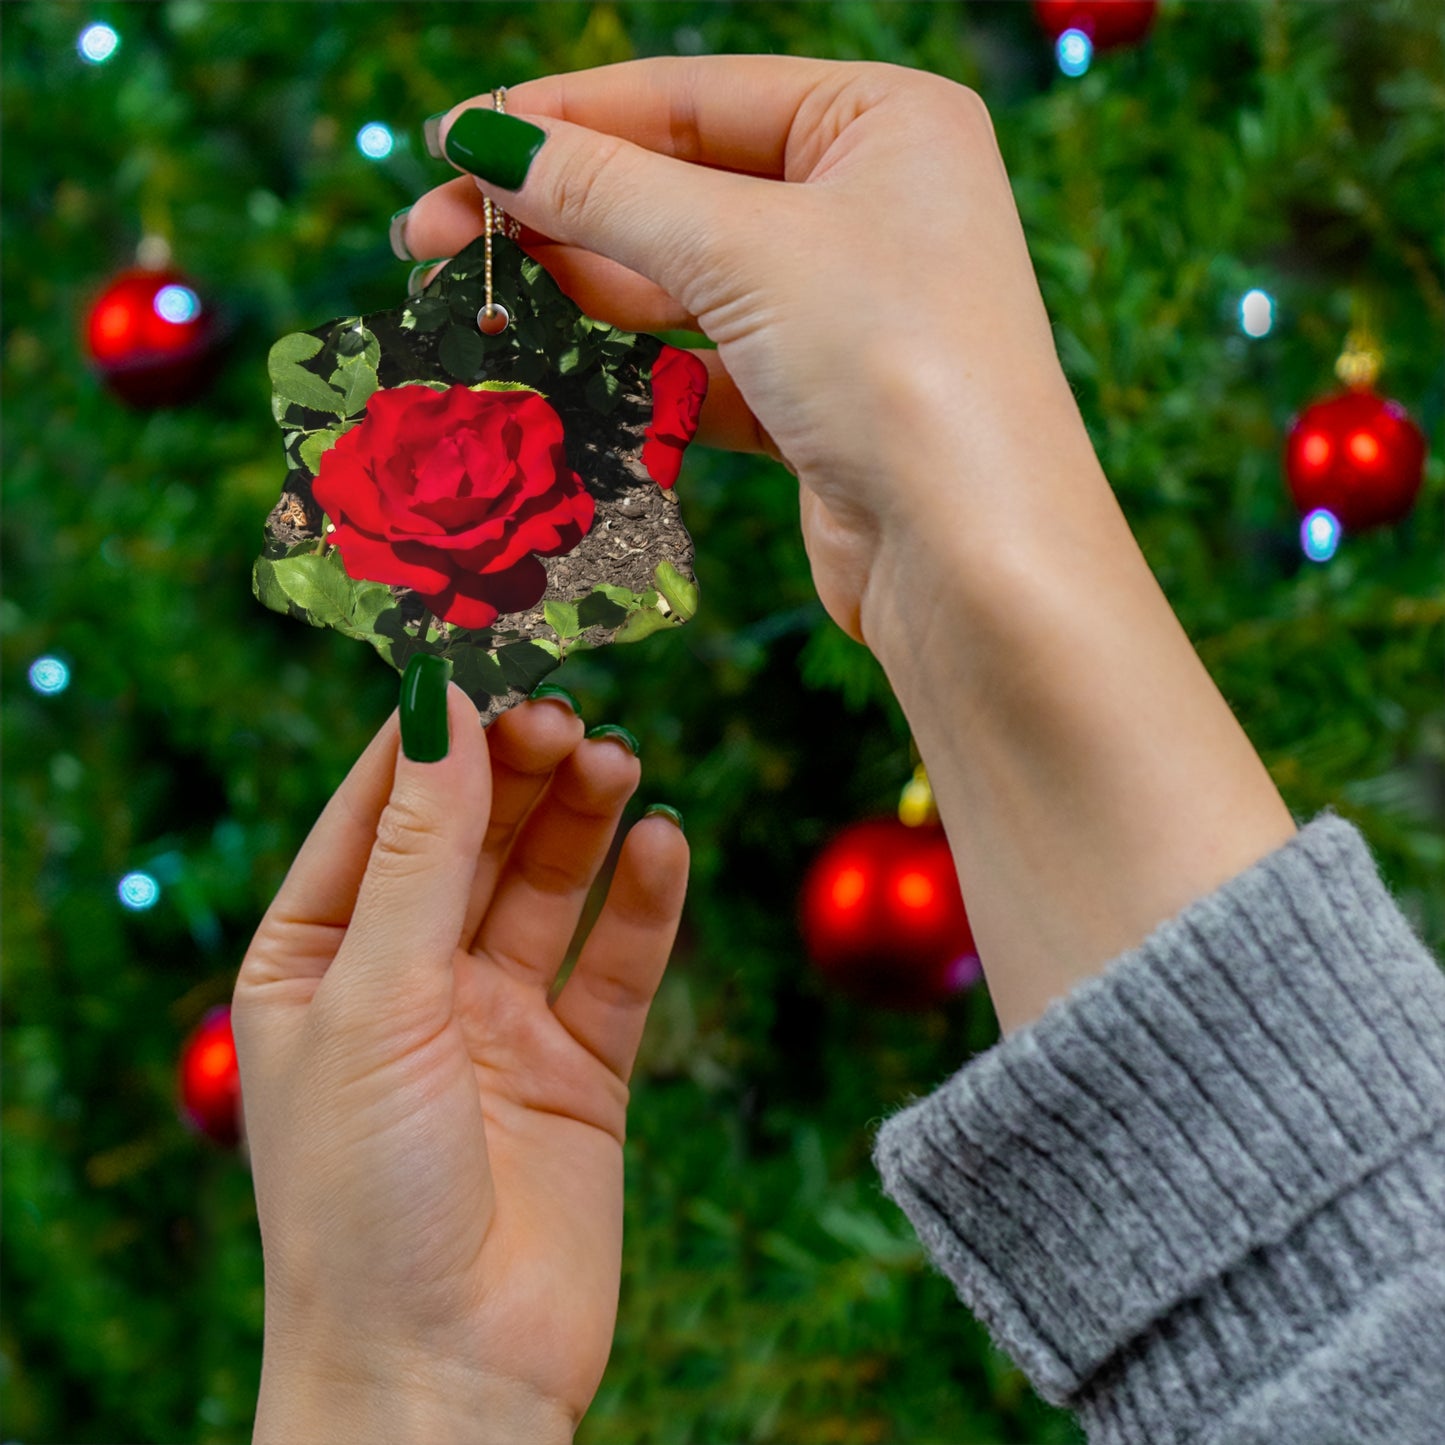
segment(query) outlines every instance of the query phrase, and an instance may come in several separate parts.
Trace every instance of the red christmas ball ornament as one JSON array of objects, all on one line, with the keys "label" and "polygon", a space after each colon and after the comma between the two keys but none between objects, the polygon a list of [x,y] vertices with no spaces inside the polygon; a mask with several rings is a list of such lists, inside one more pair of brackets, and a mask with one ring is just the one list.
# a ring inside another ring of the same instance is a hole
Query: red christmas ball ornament
[{"label": "red christmas ball ornament", "polygon": [[1409,513],[1421,486],[1426,452],[1425,437],[1400,404],[1361,386],[1311,404],[1293,421],[1286,440],[1284,462],[1289,491],[1302,517],[1320,508],[1329,511],[1347,532],[1397,522]]},{"label": "red christmas ball ornament", "polygon": [[179,1095],[184,1118],[199,1131],[221,1145],[232,1148],[239,1143],[241,1105],[240,1078],[228,1006],[220,1006],[209,1011],[182,1047],[179,1068]]},{"label": "red christmas ball ornament", "polygon": [[938,1005],[979,978],[981,972],[952,857],[942,828],[936,824],[913,827],[882,817],[853,824],[836,837],[816,859],[805,878],[801,898],[801,925],[808,952],[817,969],[839,990],[863,1002],[886,1008],[920,1009]]},{"label": "red christmas ball ornament", "polygon": [[214,317],[188,279],[174,270],[137,268],[121,273],[97,298],[86,317],[85,342],[88,355],[112,391],[131,404],[141,407],[170,405],[195,398],[209,383],[215,371],[217,330]]},{"label": "red christmas ball ornament", "polygon": [[1034,0],[1034,9],[1038,23],[1050,39],[1056,40],[1068,30],[1079,30],[1087,36],[1096,52],[1137,43],[1145,37],[1153,24],[1157,11],[1157,0]]}]

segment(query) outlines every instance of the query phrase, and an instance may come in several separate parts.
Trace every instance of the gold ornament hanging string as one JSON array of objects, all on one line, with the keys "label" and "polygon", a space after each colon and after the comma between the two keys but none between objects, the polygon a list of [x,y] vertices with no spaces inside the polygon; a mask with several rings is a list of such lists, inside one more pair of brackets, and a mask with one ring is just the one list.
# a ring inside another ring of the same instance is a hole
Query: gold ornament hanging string
[{"label": "gold ornament hanging string", "polygon": [[[483,207],[485,250],[484,255],[484,304],[477,316],[477,324],[480,331],[487,335],[498,335],[510,324],[510,316],[506,308],[495,301],[493,273],[493,236],[498,233],[515,240],[520,231],[519,225],[489,198],[484,196]],[[493,109],[500,114],[506,114],[505,103],[506,87],[496,87],[492,93]]]}]

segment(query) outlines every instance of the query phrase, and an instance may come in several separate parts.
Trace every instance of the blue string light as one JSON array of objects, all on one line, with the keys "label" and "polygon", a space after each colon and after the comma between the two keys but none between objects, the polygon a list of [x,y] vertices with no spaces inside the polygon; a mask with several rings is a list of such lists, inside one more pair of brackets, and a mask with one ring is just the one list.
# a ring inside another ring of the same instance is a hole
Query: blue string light
[{"label": "blue string light", "polygon": [[1059,35],[1056,44],[1056,60],[1063,75],[1076,78],[1086,73],[1090,67],[1094,47],[1088,35],[1080,29],[1070,28]]},{"label": "blue string light", "polygon": [[124,875],[117,888],[117,894],[122,905],[132,911],[144,911],[154,906],[159,899],[161,891],[160,886],[156,879],[146,872],[134,871]]},{"label": "blue string light", "polygon": [[356,143],[363,155],[373,160],[381,160],[390,155],[394,147],[394,136],[389,127],[379,122],[369,122],[357,132]]},{"label": "blue string light", "polygon": [[93,65],[101,65],[110,59],[119,47],[119,35],[110,25],[102,23],[95,23],[86,27],[77,39],[77,50],[82,59]]},{"label": "blue string light", "polygon": [[1274,322],[1274,300],[1267,292],[1256,288],[1246,293],[1241,300],[1239,310],[1240,325],[1245,334],[1253,338],[1261,338],[1271,332]]},{"label": "blue string light", "polygon": [[71,675],[69,667],[61,659],[51,656],[43,656],[32,663],[28,672],[28,679],[31,686],[38,693],[49,696],[61,693],[68,687]]},{"label": "blue string light", "polygon": [[202,309],[200,300],[196,292],[189,287],[177,284],[167,284],[157,292],[153,302],[154,311],[162,320],[174,324],[184,324],[196,318]]},{"label": "blue string light", "polygon": [[1331,512],[1323,508],[1317,508],[1309,513],[1301,523],[1300,538],[1303,552],[1309,560],[1322,563],[1333,557],[1337,551],[1342,532],[1341,524]]}]

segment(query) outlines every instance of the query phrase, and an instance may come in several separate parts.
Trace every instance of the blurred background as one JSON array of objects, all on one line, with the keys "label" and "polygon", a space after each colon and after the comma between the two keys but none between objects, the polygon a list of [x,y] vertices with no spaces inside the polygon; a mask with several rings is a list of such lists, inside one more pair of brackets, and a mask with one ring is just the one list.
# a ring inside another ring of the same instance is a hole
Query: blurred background
[{"label": "blurred background", "polygon": [[[421,119],[496,84],[638,56],[760,51],[899,62],[975,86],[990,103],[1068,375],[1135,533],[1185,626],[1301,821],[1330,806],[1362,827],[1402,905],[1432,947],[1445,945],[1445,710],[1442,706],[1442,135],[1445,13],[1432,3],[1170,3],[1118,6],[1005,3],[43,3],[3,6],[4,1313],[0,1349],[5,1439],[29,1442],[246,1442],[261,1362],[262,1268],[248,1168],[226,1138],[234,1112],[216,1020],[251,932],[324,800],[396,701],[397,679],[368,647],[269,613],[251,597],[250,568],[285,471],[265,355],[280,334],[400,302],[409,271],[387,247],[388,216],[452,172],[422,148]],[[579,1439],[676,1445],[710,1442],[1067,1442],[1081,1438],[987,1342],[878,1186],[867,1153],[879,1118],[934,1086],[998,1036],[986,994],[877,917],[867,946],[929,1006],[904,1011],[799,929],[799,899],[814,861],[867,818],[891,816],[915,763],[905,722],[871,656],[829,624],[814,598],[798,533],[796,484],[770,462],[692,450],[677,489],[697,544],[701,610],[685,630],[569,660],[559,675],[595,722],[621,722],[641,738],[644,802],[663,799],[685,812],[696,864],[685,924],[633,1085],[622,1311],[610,1370]],[[1433,443],[1422,480],[1414,427]]]}]

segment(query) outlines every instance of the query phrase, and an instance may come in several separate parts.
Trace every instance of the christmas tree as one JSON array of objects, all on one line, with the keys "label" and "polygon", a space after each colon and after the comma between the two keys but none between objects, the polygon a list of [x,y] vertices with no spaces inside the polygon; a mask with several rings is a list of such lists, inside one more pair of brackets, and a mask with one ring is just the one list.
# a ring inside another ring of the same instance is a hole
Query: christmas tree
[{"label": "christmas tree", "polygon": [[[269,613],[251,597],[250,572],[284,464],[269,407],[266,352],[276,336],[397,304],[408,276],[387,246],[387,217],[452,172],[425,155],[420,120],[497,84],[645,55],[772,51],[920,66],[975,88],[989,102],[1065,365],[1109,476],[1154,572],[1299,819],[1330,805],[1364,830],[1401,905],[1433,948],[1445,946],[1445,711],[1441,699],[1442,196],[1438,170],[1445,28],[1429,1],[1324,6],[1297,0],[1164,4],[1144,40],[1096,49],[1078,29],[1051,38],[1025,3],[309,4],[36,0],[3,6],[4,822],[3,1408],[7,1438],[35,1441],[247,1441],[260,1367],[263,1276],[250,1179],[242,1159],[186,1129],[175,1107],[181,1042],[229,992],[248,938],[321,805],[396,700],[397,679],[368,647]],[[685,926],[633,1080],[622,1310],[610,1370],[579,1439],[681,1445],[709,1442],[1062,1442],[1080,1439],[1073,1421],[1041,1403],[936,1274],[867,1159],[876,1120],[931,1088],[998,1036],[981,988],[923,1013],[883,1012],[841,996],[810,966],[795,922],[809,861],[844,824],[891,809],[912,768],[907,730],[876,662],[827,621],[811,589],[791,477],[763,459],[692,451],[677,486],[697,546],[701,609],[687,629],[568,660],[559,675],[594,721],[622,722],[642,739],[644,792],[685,812],[695,863]],[[1380,353],[1379,392],[1402,403],[1432,446],[1418,502],[1391,526],[1302,535],[1281,463],[1291,417],[1338,388],[1333,368],[1350,333]],[[147,301],[176,328],[206,320],[189,402],[118,396],[85,318],[138,252],[168,277]]]}]

